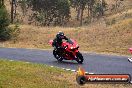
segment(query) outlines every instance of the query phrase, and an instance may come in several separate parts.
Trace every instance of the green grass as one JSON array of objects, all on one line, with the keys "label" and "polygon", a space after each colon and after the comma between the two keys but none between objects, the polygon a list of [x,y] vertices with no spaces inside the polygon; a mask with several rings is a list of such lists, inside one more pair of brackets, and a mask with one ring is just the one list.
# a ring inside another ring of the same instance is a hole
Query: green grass
[{"label": "green grass", "polygon": [[16,61],[11,62],[7,60],[0,60],[0,88],[64,88],[70,86],[70,84],[65,78],[66,75],[64,74],[71,74],[68,72],[63,71],[65,70],[60,70],[56,68],[52,68],[42,64],[31,64],[33,63],[28,64],[24,62]]}]

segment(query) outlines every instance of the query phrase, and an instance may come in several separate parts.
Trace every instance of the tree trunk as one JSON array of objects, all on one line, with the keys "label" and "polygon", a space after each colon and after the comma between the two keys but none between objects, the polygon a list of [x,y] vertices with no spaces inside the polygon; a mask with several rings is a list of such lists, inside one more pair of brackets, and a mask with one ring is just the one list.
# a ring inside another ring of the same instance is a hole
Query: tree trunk
[{"label": "tree trunk", "polygon": [[83,14],[84,8],[82,8],[81,11],[80,22],[80,26],[82,26],[83,22]]},{"label": "tree trunk", "polygon": [[79,6],[77,9],[77,17],[76,15],[77,22],[79,20],[80,16],[80,10],[81,10]]},{"label": "tree trunk", "polygon": [[16,11],[17,7],[17,3],[16,0],[14,0],[14,4],[13,2],[14,6],[14,20],[16,17],[16,13],[17,15]]},{"label": "tree trunk", "polygon": [[115,1],[116,5],[116,10],[118,7],[118,0]]},{"label": "tree trunk", "polygon": [[2,0],[2,5],[4,5],[4,0]]},{"label": "tree trunk", "polygon": [[2,0],[0,0],[0,8],[2,5]]},{"label": "tree trunk", "polygon": [[90,6],[88,4],[88,17],[90,17]]},{"label": "tree trunk", "polygon": [[4,0],[0,0],[0,6],[3,6],[4,4]]},{"label": "tree trunk", "polygon": [[14,0],[12,0],[11,5],[11,23],[15,22],[14,21],[14,12],[13,14],[14,10],[14,7],[13,3],[14,5],[13,1]]}]

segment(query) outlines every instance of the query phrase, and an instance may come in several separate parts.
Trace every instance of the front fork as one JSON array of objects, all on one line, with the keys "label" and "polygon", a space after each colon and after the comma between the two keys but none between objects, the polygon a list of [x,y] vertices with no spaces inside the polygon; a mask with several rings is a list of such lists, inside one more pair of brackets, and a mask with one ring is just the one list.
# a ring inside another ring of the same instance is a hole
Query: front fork
[{"label": "front fork", "polygon": [[75,50],[73,53],[75,59],[77,59],[77,54],[79,51],[80,50]]}]

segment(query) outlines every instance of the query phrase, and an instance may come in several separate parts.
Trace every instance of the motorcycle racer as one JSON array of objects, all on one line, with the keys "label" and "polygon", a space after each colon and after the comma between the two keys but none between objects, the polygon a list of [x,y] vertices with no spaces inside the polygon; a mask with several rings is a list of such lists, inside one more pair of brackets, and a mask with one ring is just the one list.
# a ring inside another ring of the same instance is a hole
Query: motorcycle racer
[{"label": "motorcycle racer", "polygon": [[56,35],[56,37],[53,41],[52,46],[58,49],[60,49],[65,48],[61,46],[63,39],[68,40],[68,38],[66,37],[62,31],[59,31]]},{"label": "motorcycle racer", "polygon": [[[75,60],[79,63],[82,64],[84,59],[83,58],[82,54],[80,53],[78,49],[79,49],[79,45],[77,43],[74,39],[68,38],[65,36],[63,32],[59,31],[57,34],[55,39],[54,40],[50,40],[49,42],[50,46],[51,44],[53,48],[54,46],[53,53],[54,57],[58,60],[57,61],[61,62],[63,60]],[[67,41],[63,41],[63,39],[65,40]]]}]

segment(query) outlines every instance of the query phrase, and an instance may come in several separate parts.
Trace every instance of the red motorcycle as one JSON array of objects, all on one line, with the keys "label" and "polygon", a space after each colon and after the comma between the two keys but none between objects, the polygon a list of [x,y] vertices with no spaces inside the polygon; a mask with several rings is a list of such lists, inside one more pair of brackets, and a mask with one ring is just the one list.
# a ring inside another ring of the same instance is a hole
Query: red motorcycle
[{"label": "red motorcycle", "polygon": [[[132,58],[128,58],[128,61],[132,62]],[[132,48],[129,48],[130,53],[132,54]]]},{"label": "red motorcycle", "polygon": [[[75,60],[79,63],[81,63],[79,64],[83,63],[83,59],[84,60],[82,55],[79,51],[78,49],[79,47],[76,41],[72,39],[68,39],[67,41],[63,41],[61,46],[65,48],[61,49],[58,49],[54,48],[53,53],[54,57],[59,61],[66,60]],[[51,46],[53,42],[53,40],[50,40],[49,43]]]},{"label": "red motorcycle", "polygon": [[129,48],[130,53],[132,54],[132,48]]}]

